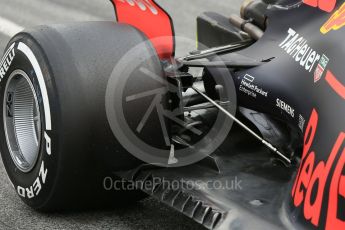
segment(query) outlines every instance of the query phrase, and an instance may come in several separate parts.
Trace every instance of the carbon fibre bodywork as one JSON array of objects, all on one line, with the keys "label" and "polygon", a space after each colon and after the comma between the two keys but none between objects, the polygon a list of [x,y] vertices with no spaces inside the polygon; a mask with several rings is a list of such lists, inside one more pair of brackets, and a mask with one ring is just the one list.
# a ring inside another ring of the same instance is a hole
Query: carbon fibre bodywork
[{"label": "carbon fibre bodywork", "polygon": [[[249,69],[230,68],[236,87],[241,114],[254,124],[263,136],[268,135],[270,140],[278,139],[277,145],[290,152],[295,164],[288,167],[270,156],[268,151],[237,127],[233,128],[224,144],[210,157],[194,165],[170,169],[142,166],[133,171],[116,173],[126,179],[143,182],[142,190],[211,229],[345,229],[345,179],[344,175],[345,159],[345,125],[344,121],[345,107],[345,70],[342,62],[344,58],[344,41],[345,33],[341,26],[345,24],[343,1],[339,1],[331,13],[305,5],[286,10],[275,9],[267,11],[268,25],[264,36],[251,46],[236,53],[257,60],[264,60],[263,64]],[[221,187],[213,189],[206,186],[213,181],[220,181],[222,185],[240,181],[240,186],[233,189]],[[285,124],[290,136],[286,137],[279,133],[273,120]],[[178,189],[164,186],[164,181],[179,181]],[[221,54],[222,61],[231,61],[234,54]],[[189,182],[196,186],[186,189]],[[146,182],[154,185],[148,190]],[[322,5],[322,8],[330,9],[330,5]],[[313,1],[306,1],[316,6]]]}]

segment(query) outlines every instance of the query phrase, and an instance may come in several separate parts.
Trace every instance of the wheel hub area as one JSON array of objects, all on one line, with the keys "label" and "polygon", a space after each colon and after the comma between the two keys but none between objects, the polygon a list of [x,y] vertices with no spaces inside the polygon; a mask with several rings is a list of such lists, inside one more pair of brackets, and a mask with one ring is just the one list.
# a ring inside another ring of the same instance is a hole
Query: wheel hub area
[{"label": "wheel hub area", "polygon": [[25,173],[30,172],[35,167],[39,153],[40,147],[42,130],[41,129],[41,121],[39,105],[37,95],[34,87],[28,75],[23,70],[14,70],[10,76],[7,82],[5,90],[3,114],[4,120],[4,125],[7,145],[13,161],[20,170]]}]

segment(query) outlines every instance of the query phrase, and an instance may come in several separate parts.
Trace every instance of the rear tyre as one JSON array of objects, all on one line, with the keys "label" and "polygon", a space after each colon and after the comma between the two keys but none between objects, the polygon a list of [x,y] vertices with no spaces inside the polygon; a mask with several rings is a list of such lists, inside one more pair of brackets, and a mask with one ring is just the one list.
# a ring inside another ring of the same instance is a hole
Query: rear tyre
[{"label": "rear tyre", "polygon": [[[0,76],[0,100],[3,110],[0,121],[0,150],[7,173],[17,192],[24,202],[35,209],[45,211],[76,208],[107,206],[111,207],[138,200],[144,197],[143,193],[136,191],[124,191],[121,186],[113,186],[118,177],[112,176],[111,171],[127,170],[138,166],[141,162],[128,153],[118,142],[112,133],[107,120],[105,109],[105,92],[107,83],[114,66],[128,50],[147,39],[133,27],[106,22],[91,22],[66,25],[44,26],[18,34],[10,41],[2,63],[4,71]],[[155,56],[151,61],[153,66],[161,65]],[[147,42],[147,53],[156,52]]]}]

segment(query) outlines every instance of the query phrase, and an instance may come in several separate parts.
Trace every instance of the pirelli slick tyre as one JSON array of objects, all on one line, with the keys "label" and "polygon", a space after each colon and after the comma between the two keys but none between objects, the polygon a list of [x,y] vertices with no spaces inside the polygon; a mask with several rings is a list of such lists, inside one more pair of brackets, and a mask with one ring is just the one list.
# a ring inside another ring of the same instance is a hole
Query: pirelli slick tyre
[{"label": "pirelli slick tyre", "polygon": [[[105,96],[106,86],[116,64],[126,52],[146,39],[143,34],[132,27],[108,22],[91,22],[66,25],[43,26],[17,34],[9,43],[1,64],[0,100],[2,108],[0,127],[0,149],[5,168],[15,189],[24,202],[35,209],[43,211],[100,206],[116,206],[121,202],[126,203],[143,198],[143,194],[137,191],[123,191],[118,187],[110,190],[108,184],[104,189],[104,178],[109,183],[112,171],[127,170],[137,166],[141,163],[121,147],[112,132],[108,124],[105,107]],[[154,49],[147,43],[147,52],[152,53]],[[159,64],[158,58],[152,58],[152,64]]]}]

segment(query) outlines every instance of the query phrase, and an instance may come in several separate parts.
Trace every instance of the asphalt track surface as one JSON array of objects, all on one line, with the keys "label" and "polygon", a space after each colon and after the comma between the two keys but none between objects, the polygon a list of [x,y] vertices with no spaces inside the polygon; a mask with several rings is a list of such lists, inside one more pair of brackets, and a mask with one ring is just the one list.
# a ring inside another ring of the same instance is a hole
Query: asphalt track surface
[{"label": "asphalt track surface", "polygon": [[[94,211],[68,213],[44,214],[35,212],[23,204],[8,181],[7,176],[1,161],[0,162],[0,229],[72,229],[119,229],[123,230],[152,229],[189,229],[202,229],[202,227],[181,214],[151,198],[137,203],[129,207],[104,211],[100,210]],[[0,0],[0,53],[2,53],[11,36],[25,28],[37,25],[64,23],[75,21],[113,21],[115,17],[112,5],[108,0],[95,0],[89,1],[79,0]],[[242,0],[158,0],[156,1],[170,13],[174,21],[176,34],[195,40],[196,25],[195,20],[198,15],[205,11],[215,11],[227,16],[238,11]],[[177,55],[183,55],[186,50],[195,48],[177,43]]]}]

